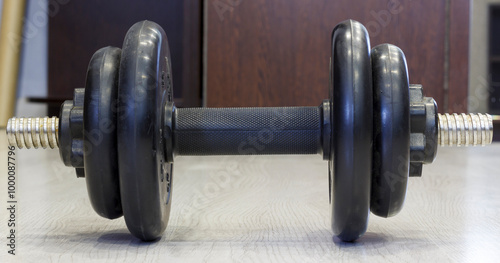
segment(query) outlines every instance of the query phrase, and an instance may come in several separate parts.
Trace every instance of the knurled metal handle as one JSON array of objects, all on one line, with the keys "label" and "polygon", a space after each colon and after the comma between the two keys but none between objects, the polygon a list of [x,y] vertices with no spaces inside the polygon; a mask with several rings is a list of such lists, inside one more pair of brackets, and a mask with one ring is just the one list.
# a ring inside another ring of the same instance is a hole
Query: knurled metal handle
[{"label": "knurled metal handle", "polygon": [[262,107],[260,108],[182,108],[176,109],[174,114],[173,141],[174,152],[179,155],[219,155],[284,154],[316,154],[322,152],[321,131],[322,123],[320,107]]}]

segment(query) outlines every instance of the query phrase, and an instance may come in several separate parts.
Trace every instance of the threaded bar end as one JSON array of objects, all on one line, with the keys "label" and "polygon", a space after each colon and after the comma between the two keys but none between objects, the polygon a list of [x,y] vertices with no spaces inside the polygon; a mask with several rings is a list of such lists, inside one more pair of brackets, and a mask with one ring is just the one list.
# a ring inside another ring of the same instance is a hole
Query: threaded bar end
[{"label": "threaded bar end", "polygon": [[445,113],[447,114],[438,114],[439,131],[438,134],[438,144],[441,146],[475,146],[479,145],[484,146],[491,143],[493,138],[493,120],[491,115],[478,113],[476,114],[472,113],[468,114],[463,113],[459,114],[455,113],[451,114]]},{"label": "threaded bar end", "polygon": [[13,117],[8,120],[6,131],[8,140],[10,146],[15,146],[21,149],[25,148],[29,149],[42,147],[44,149],[48,147],[52,149],[60,146],[59,145],[58,131],[59,129],[59,119],[56,117],[30,118],[19,118]]}]

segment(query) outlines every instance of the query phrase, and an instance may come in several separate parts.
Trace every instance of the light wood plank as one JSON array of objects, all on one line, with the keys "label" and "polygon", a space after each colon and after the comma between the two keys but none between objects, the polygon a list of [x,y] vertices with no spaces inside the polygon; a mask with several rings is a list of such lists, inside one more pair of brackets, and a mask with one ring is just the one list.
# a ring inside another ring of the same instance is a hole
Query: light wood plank
[{"label": "light wood plank", "polygon": [[389,219],[371,216],[367,234],[356,243],[333,242],[330,227],[328,196],[327,165],[320,156],[180,157],[175,162],[173,205],[169,225],[161,240],[154,243],[143,243],[129,235],[123,219],[105,220],[94,213],[87,198],[84,179],[77,179],[71,168],[64,167],[56,150],[18,150],[18,228],[16,256],[7,255],[5,245],[7,213],[6,208],[6,147],[5,130],[0,130],[1,173],[0,190],[1,231],[0,262],[77,262],[82,261],[113,262],[281,262],[376,261],[393,262],[416,261],[449,261],[500,262],[500,253],[497,247],[500,242],[500,169],[498,163],[500,155],[500,144],[482,148],[440,148],[435,164],[425,166],[423,178],[411,178],[405,207],[399,215]]}]

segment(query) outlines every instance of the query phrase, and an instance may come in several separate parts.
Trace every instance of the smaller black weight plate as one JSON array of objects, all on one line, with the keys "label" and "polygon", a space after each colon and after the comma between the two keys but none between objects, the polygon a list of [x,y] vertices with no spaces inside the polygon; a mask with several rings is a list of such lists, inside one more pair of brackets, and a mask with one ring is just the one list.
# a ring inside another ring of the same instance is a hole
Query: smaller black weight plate
[{"label": "smaller black weight plate", "polygon": [[123,45],[120,66],[118,95],[119,99],[118,130],[118,148],[120,185],[122,205],[125,219],[129,231],[136,237],[146,241],[154,240],[161,236],[168,222],[171,204],[172,180],[172,163],[167,162],[164,150],[166,145],[163,136],[163,119],[165,106],[173,102],[170,54],[166,35],[162,28],[155,23],[148,21],[142,21],[132,26],[127,33]]},{"label": "smaller black weight plate", "polygon": [[374,101],[374,136],[371,202],[370,210],[376,215],[383,217],[389,217],[395,215],[401,210],[405,198],[409,173],[410,141],[410,119],[409,84],[405,57],[403,53],[398,47],[388,44],[383,44],[373,48],[371,53]]},{"label": "smaller black weight plate", "polygon": [[329,161],[332,227],[334,234],[343,241],[354,241],[365,233],[368,221],[370,197],[373,124],[372,85],[370,55],[370,44],[368,34],[365,27],[361,23],[351,20],[346,20],[335,27],[332,34],[332,54],[330,98],[332,102],[331,113],[332,132],[331,137],[331,156]]},{"label": "smaller black weight plate", "polygon": [[122,211],[119,184],[118,166],[116,138],[116,127],[117,123],[116,112],[119,67],[121,50],[115,47],[106,47],[97,51],[93,56],[90,61],[87,71],[85,94],[83,111],[84,166],[86,182],[90,201],[95,211],[100,215],[106,218],[113,219],[122,216]]}]

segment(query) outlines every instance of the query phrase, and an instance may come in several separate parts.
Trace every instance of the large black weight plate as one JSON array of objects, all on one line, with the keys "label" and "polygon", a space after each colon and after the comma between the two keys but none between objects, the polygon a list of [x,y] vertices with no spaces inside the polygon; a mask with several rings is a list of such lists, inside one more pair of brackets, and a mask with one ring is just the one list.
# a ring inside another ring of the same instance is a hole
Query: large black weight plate
[{"label": "large black weight plate", "polygon": [[332,125],[332,149],[329,164],[330,173],[332,228],[335,235],[343,241],[354,241],[365,233],[367,226],[369,211],[371,180],[372,143],[373,129],[372,85],[370,55],[370,46],[368,34],[364,26],[357,21],[347,20],[337,25],[334,29],[332,35],[332,63],[331,70],[332,86],[330,90]]},{"label": "large black weight plate", "polygon": [[374,102],[374,132],[373,165],[371,200],[371,211],[376,215],[383,217],[393,216],[401,210],[405,198],[409,173],[410,138],[409,85],[406,61],[403,53],[398,47],[388,44],[382,44],[371,50]]},{"label": "large black weight plate", "polygon": [[171,84],[171,75],[170,54],[166,36],[161,26],[149,21],[142,21],[132,26],[125,37],[120,65],[119,87],[118,144],[118,155],[120,175],[120,185],[122,205],[126,223],[129,230],[136,237],[146,241],[154,240],[161,236],[168,222],[171,204],[172,164],[167,162],[164,152],[164,142],[162,136],[163,131],[162,122],[163,105],[173,100]]},{"label": "large black weight plate", "polygon": [[106,218],[113,219],[123,215],[119,187],[118,160],[116,142],[116,107],[118,83],[118,78],[121,49],[114,47],[106,47],[97,51],[93,56],[90,61],[87,72],[84,104],[83,111],[83,125],[84,131],[83,135],[84,143],[84,168],[87,187],[90,201],[95,211],[100,215]]}]

